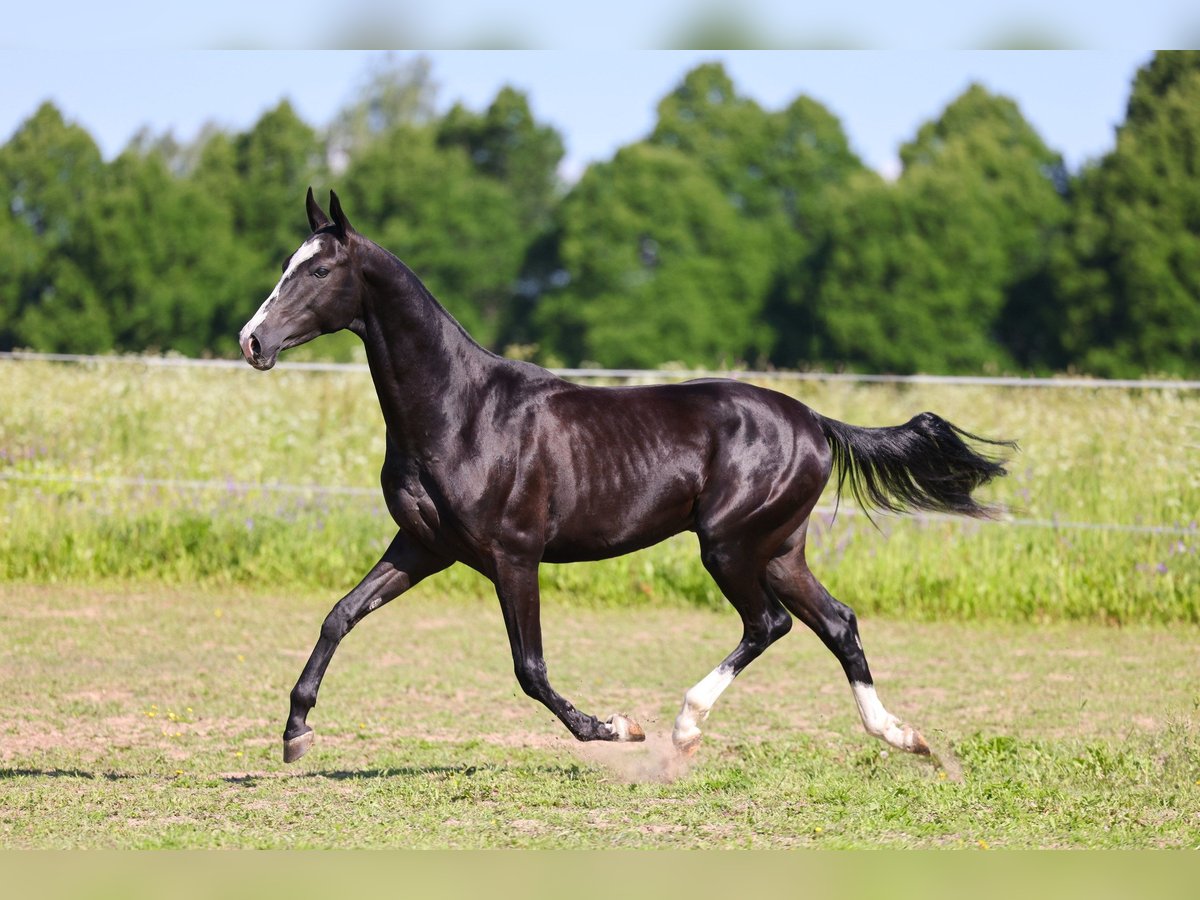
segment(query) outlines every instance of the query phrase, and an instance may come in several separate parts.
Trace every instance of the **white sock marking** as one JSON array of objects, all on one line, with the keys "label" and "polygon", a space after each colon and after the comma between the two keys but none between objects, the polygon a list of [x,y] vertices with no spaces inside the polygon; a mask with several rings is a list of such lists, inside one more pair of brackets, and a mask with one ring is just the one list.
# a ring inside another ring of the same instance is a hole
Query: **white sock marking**
[{"label": "white sock marking", "polygon": [[700,735],[699,723],[705,720],[719,696],[733,681],[735,677],[733,670],[722,665],[716,668],[686,692],[681,710],[675,721],[672,736],[673,741],[677,746]]},{"label": "white sock marking", "polygon": [[898,718],[887,711],[879,699],[873,685],[854,682],[851,685],[864,727],[868,733],[899,749],[910,751],[916,746],[916,734],[912,728],[902,724]]}]

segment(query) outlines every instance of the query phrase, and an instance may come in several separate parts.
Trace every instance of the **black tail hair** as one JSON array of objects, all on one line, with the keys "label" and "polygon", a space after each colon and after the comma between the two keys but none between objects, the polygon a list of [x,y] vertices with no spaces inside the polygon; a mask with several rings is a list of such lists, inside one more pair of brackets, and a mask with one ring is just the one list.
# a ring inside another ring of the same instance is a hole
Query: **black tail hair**
[{"label": "black tail hair", "polygon": [[903,425],[877,428],[858,427],[818,416],[824,434],[830,445],[838,478],[837,489],[839,498],[847,479],[853,495],[866,512],[872,508],[893,512],[924,510],[983,517],[994,516],[1000,510],[979,503],[970,495],[976,488],[1006,473],[1003,460],[977,452],[963,439],[1017,450],[1016,442],[990,440],[964,431],[931,412],[922,412]]}]

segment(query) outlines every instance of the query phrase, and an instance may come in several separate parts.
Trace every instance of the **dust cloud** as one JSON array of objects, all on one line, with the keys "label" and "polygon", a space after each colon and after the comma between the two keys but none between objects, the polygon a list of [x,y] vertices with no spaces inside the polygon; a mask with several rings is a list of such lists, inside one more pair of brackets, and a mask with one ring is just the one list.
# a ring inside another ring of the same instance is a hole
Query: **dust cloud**
[{"label": "dust cloud", "polygon": [[675,748],[669,734],[647,733],[646,741],[635,743],[595,742],[573,745],[571,749],[575,755],[590,763],[601,765],[624,783],[671,783],[686,774],[693,764],[693,758],[681,755]]}]

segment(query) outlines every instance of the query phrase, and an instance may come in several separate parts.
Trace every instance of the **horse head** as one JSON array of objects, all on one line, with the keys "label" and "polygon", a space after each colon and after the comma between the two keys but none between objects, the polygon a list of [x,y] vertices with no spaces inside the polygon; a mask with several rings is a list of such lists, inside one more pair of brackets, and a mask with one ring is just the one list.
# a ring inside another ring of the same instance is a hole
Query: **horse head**
[{"label": "horse head", "polygon": [[283,264],[283,274],[274,289],[254,315],[240,331],[239,342],[244,356],[251,365],[260,370],[271,369],[281,351],[307,342],[321,335],[353,327],[362,319],[362,282],[353,250],[356,233],[344,215],[337,194],[330,192],[330,218],[320,209],[310,187],[305,201],[312,234]]}]

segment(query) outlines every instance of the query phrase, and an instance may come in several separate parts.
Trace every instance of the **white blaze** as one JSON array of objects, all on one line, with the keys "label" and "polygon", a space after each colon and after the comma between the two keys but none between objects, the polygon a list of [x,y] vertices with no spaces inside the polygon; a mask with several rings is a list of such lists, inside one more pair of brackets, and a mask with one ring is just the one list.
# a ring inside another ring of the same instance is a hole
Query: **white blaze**
[{"label": "white blaze", "polygon": [[287,268],[271,293],[251,319],[244,326],[239,335],[239,341],[244,345],[247,340],[264,321],[269,306],[278,296],[283,283],[296,271],[299,265],[316,255],[322,248],[320,236],[312,236],[292,255]]}]

